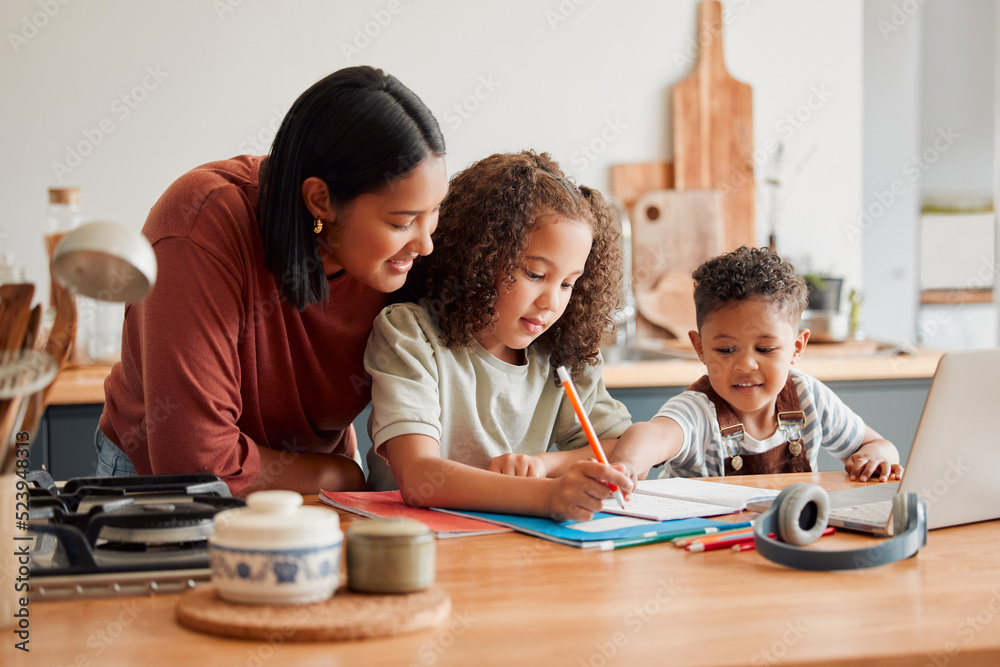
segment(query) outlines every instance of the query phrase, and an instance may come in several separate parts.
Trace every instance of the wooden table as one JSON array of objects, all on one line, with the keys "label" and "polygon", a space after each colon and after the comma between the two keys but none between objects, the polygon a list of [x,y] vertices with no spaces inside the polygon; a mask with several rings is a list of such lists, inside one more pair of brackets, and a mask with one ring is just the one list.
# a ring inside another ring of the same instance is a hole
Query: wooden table
[{"label": "wooden table", "polygon": [[[1000,665],[1000,524],[992,522],[931,532],[928,544],[916,558],[868,570],[824,573],[791,570],[768,562],[754,551],[689,554],[664,543],[600,553],[563,546],[516,533],[438,540],[438,584],[452,596],[453,616],[435,630],[386,639],[339,643],[296,644],[283,642],[278,634],[272,643],[224,639],[187,630],[174,621],[175,596],[31,603],[31,654],[12,651],[10,634],[4,634],[2,653],[4,665],[374,665],[548,665],[587,666],[829,664],[872,665]],[[816,481],[831,489],[856,486],[839,473],[745,477],[736,482],[778,489],[794,481]],[[840,532],[822,540],[812,548],[844,548],[873,542],[875,538]]]}]

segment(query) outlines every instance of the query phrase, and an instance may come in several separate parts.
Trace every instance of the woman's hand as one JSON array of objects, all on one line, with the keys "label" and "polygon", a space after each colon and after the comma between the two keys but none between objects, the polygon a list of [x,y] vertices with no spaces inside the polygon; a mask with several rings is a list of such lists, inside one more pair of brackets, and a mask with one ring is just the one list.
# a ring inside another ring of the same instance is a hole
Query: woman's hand
[{"label": "woman's hand", "polygon": [[512,476],[545,478],[548,472],[544,462],[539,458],[528,455],[509,453],[492,458],[489,465],[489,471]]}]

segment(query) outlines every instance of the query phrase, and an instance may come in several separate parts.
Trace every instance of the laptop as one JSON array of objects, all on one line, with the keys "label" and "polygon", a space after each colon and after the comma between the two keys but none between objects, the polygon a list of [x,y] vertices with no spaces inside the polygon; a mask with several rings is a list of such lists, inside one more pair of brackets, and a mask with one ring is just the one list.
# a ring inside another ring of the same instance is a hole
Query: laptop
[{"label": "laptop", "polygon": [[917,493],[926,503],[929,530],[1000,518],[1000,371],[1000,349],[946,352],[942,357],[936,370],[901,481],[893,483],[870,483],[865,486],[829,493],[831,510],[828,525],[885,536],[892,533],[892,497],[898,493]]}]

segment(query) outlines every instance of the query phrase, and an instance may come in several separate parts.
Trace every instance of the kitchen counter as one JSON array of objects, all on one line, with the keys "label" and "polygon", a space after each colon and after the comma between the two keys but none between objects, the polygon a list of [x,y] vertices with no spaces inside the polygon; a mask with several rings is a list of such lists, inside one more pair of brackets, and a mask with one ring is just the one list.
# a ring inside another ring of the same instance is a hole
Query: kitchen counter
[{"label": "kitchen counter", "polygon": [[105,400],[104,393],[104,382],[112,367],[108,365],[75,365],[66,367],[60,372],[53,385],[49,401],[49,405],[103,404]]},{"label": "kitchen counter", "polygon": [[[810,345],[796,367],[823,382],[849,381],[915,379],[927,379],[932,378],[943,352],[919,349],[913,354],[887,354],[839,355],[835,347]],[[686,387],[705,373],[704,365],[696,359],[669,359],[661,361],[649,361],[613,364],[606,365],[603,374],[606,385],[610,388],[651,387]]]},{"label": "kitchen counter", "polygon": [[[839,355],[833,347],[812,345],[796,367],[824,382],[841,381],[885,380],[931,378],[942,355],[940,351],[920,349],[914,354],[895,354]],[[685,387],[699,378],[706,370],[698,360],[677,358],[658,361],[629,362],[606,365],[602,375],[609,389],[639,387]],[[104,381],[112,368],[106,365],[68,367],[61,372],[54,385],[50,400],[51,405],[95,404],[104,402]]]},{"label": "kitchen counter", "polygon": [[[896,444],[905,463],[935,369],[942,352],[919,350],[913,354],[844,354],[858,346],[846,345],[810,345],[797,367],[827,383],[847,405],[885,437]],[[46,466],[56,478],[65,479],[92,474],[97,462],[92,439],[104,404],[104,382],[112,367],[106,365],[70,367],[62,371],[55,383],[36,443],[32,447],[32,467]],[[704,374],[706,368],[696,359],[676,359],[605,364],[603,376],[610,393],[626,405],[634,421],[649,420],[666,401]],[[354,422],[362,455],[370,446],[366,427],[370,408],[366,408]],[[819,470],[841,470],[843,464],[821,450]]]}]

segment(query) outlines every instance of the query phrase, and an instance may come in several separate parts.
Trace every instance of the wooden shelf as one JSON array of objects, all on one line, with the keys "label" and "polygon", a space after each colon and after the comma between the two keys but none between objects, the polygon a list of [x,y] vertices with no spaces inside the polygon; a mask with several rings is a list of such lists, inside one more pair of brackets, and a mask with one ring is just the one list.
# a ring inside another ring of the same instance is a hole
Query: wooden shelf
[{"label": "wooden shelf", "polygon": [[961,305],[973,303],[977,304],[994,303],[993,289],[982,288],[984,289],[926,289],[921,291],[921,305]]}]

